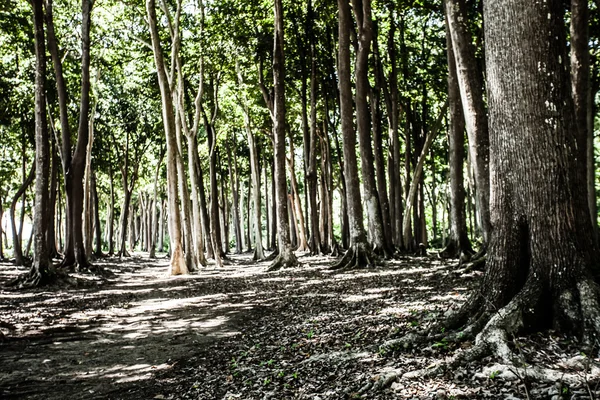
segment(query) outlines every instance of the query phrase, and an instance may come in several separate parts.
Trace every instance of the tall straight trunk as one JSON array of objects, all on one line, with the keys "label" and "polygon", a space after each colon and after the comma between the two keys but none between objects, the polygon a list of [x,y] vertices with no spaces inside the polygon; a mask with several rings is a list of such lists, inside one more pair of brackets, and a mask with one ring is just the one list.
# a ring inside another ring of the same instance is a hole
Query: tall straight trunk
[{"label": "tall straight trunk", "polygon": [[594,234],[597,241],[598,229],[595,185],[593,185],[595,174],[593,140],[593,123],[590,130],[588,114],[592,111],[592,103],[590,75],[590,66],[588,0],[571,0],[571,16],[570,27],[571,49],[571,76],[572,94],[575,107],[575,114],[577,129],[577,146],[579,151],[578,158],[582,160],[586,160],[588,201]]},{"label": "tall straight trunk", "polygon": [[232,210],[234,230],[236,245],[236,254],[240,254],[242,251],[242,245],[239,202],[239,178],[237,164],[237,156],[232,157],[231,147],[234,147],[234,155],[237,148],[234,146],[228,146],[227,151],[228,170],[232,196]]},{"label": "tall straight trunk", "polygon": [[290,158],[287,159],[287,163],[290,170],[291,198],[291,205],[295,208],[291,211],[294,216],[294,224],[296,229],[297,247],[296,251],[305,251],[309,250],[306,234],[306,228],[298,186],[296,175],[294,155],[295,154],[291,131],[290,134]]},{"label": "tall straight trunk", "polygon": [[108,255],[112,256],[114,253],[114,207],[115,201],[114,186],[112,173],[113,172],[109,171],[110,175],[109,179],[110,197],[107,209],[107,233]]},{"label": "tall straight trunk", "polygon": [[221,224],[219,216],[219,199],[217,175],[217,154],[216,133],[213,126],[210,124],[205,124],[208,136],[209,158],[209,171],[210,193],[210,219],[211,233],[210,238],[212,243],[214,258],[218,266],[222,266],[222,260],[223,252],[221,234]]},{"label": "tall straight trunk", "polygon": [[271,246],[269,242],[270,234],[270,211],[269,188],[269,182],[267,174],[267,166],[263,164],[264,178],[264,182],[265,188],[264,192],[265,196],[265,215],[266,219],[265,223],[267,243],[267,249],[272,250]]},{"label": "tall straight trunk", "polygon": [[165,206],[164,201],[161,197],[160,202],[159,222],[158,251],[163,253],[164,249],[164,235],[165,231],[164,227],[165,221],[165,214],[164,216]]},{"label": "tall straight trunk", "polygon": [[35,285],[51,278],[51,261],[46,237],[47,225],[51,223],[48,219],[48,194],[50,161],[49,138],[46,109],[45,91],[46,53],[43,24],[43,5],[42,0],[32,0],[34,19],[34,31],[36,60],[35,79],[35,139],[36,149],[35,156],[36,172],[35,195],[35,205],[33,233],[35,237],[34,242],[34,257],[30,275]]},{"label": "tall straight trunk", "polygon": [[204,239],[202,223],[201,202],[201,195],[200,190],[201,188],[203,193],[203,186],[200,182],[201,179],[196,164],[199,160],[197,141],[196,135],[186,135],[188,147],[188,167],[191,180],[191,188],[193,224],[194,239],[193,244],[198,263],[203,266],[207,265],[206,257],[204,253]]},{"label": "tall straight trunk", "polygon": [[[89,138],[86,151],[84,175],[84,184],[83,188],[84,192],[83,209],[83,222],[84,244],[85,253],[88,259],[92,254],[93,230],[93,220],[94,216],[93,209],[93,196],[91,188],[92,173],[92,164],[91,155],[94,138],[94,131],[93,118],[90,118],[88,124]],[[94,115],[96,110],[97,102],[95,99],[94,101],[91,114]]]},{"label": "tall straight trunk", "polygon": [[273,105],[273,136],[274,158],[275,167],[274,171],[276,207],[277,211],[277,224],[279,239],[279,254],[270,268],[291,267],[296,265],[297,261],[291,245],[289,233],[288,200],[286,178],[286,149],[285,145],[286,133],[285,78],[284,33],[284,20],[282,0],[274,0],[274,38],[273,61],[273,80],[274,84]]},{"label": "tall straight trunk", "polygon": [[203,234],[204,242],[206,250],[206,257],[210,258],[214,258],[214,253],[211,238],[210,224],[210,220],[206,198],[206,193],[204,183],[204,177],[202,167],[199,162],[199,158],[195,158],[197,159],[196,167],[198,174],[198,191],[201,221],[201,225],[203,230]]},{"label": "tall straight trunk", "polygon": [[450,33],[456,66],[456,70],[466,124],[466,128],[469,140],[469,150],[474,168],[475,181],[477,188],[477,201],[481,222],[482,233],[485,247],[489,239],[490,229],[489,199],[490,193],[489,166],[489,139],[487,113],[485,107],[483,96],[483,77],[475,57],[475,50],[472,38],[466,24],[468,20],[465,0],[445,0],[448,29]]},{"label": "tall straight trunk", "polygon": [[356,106],[356,120],[360,150],[362,179],[364,191],[363,197],[368,217],[368,236],[372,242],[372,247],[376,253],[389,256],[391,252],[386,243],[384,236],[383,223],[375,176],[371,129],[371,121],[367,96],[370,88],[368,76],[369,72],[368,63],[373,32],[371,5],[371,0],[352,0],[353,10],[358,26],[358,50],[356,56],[355,70],[356,92],[355,102]]},{"label": "tall straight trunk", "polygon": [[99,198],[97,190],[95,172],[91,178],[91,188],[93,196],[93,203],[95,226],[95,246],[94,255],[97,257],[103,257],[102,248],[102,240],[101,223],[99,211]]},{"label": "tall straight trunk", "polygon": [[472,254],[472,250],[467,231],[465,208],[465,193],[463,171],[463,166],[465,154],[464,145],[464,137],[465,123],[460,96],[452,40],[447,28],[446,40],[447,44],[448,72],[449,132],[449,146],[450,204],[450,235],[442,254],[448,257],[453,257]]},{"label": "tall straight trunk", "polygon": [[50,182],[50,186],[49,203],[47,208],[48,216],[48,223],[46,227],[46,236],[48,253],[51,260],[59,255],[56,240],[56,227],[55,223],[57,198],[58,192],[59,167],[60,161],[54,141],[51,140],[51,155],[52,159],[51,163]]},{"label": "tall straight trunk", "polygon": [[177,147],[175,127],[175,120],[172,95],[169,85],[169,81],[166,73],[164,60],[157,27],[156,7],[155,0],[146,0],[146,7],[151,36],[155,64],[158,74],[158,80],[161,94],[163,123],[166,137],[167,149],[167,190],[169,206],[169,225],[170,247],[171,259],[169,272],[173,275],[184,274],[188,274],[188,268],[185,262],[182,246],[181,227],[181,219],[179,205],[179,197],[177,187],[178,182],[177,159]]},{"label": "tall straight trunk", "polygon": [[[250,155],[250,163],[251,179],[253,188],[254,214],[255,240],[256,241],[254,255],[254,260],[263,260],[265,257],[262,240],[262,220],[260,178],[260,171],[256,141],[251,129],[249,110],[245,93],[242,94],[242,106],[244,113],[244,121]],[[236,65],[238,84],[243,85],[243,78],[238,63]],[[268,217],[267,222],[268,225]]]},{"label": "tall straight trunk", "polygon": [[388,250],[393,252],[394,245],[393,240],[393,234],[390,213],[390,206],[388,196],[383,146],[380,99],[381,95],[382,79],[383,74],[379,72],[380,68],[379,52],[376,26],[374,23],[373,42],[373,52],[375,64],[375,87],[370,89],[371,109],[371,124],[373,132],[374,154],[374,163],[378,198],[381,210],[382,225],[385,245]]},{"label": "tall straight trunk", "polygon": [[181,214],[183,233],[184,254],[187,267],[190,272],[197,270],[198,256],[194,249],[194,237],[191,218],[193,217],[191,207],[190,195],[188,187],[188,181],[185,170],[183,146],[181,138],[182,136],[182,121],[179,114],[174,115],[175,121],[175,136],[177,147],[177,157],[176,161],[177,169],[179,195],[181,200]]},{"label": "tall straight trunk", "polygon": [[[151,232],[149,246],[149,258],[156,258],[156,243],[159,225],[157,218],[157,214],[158,188],[158,179],[162,162],[164,158],[165,152],[164,147],[161,151],[158,162],[156,166],[153,187],[153,198],[151,204]],[[160,218],[162,219],[162,201],[161,204],[161,212]],[[160,225],[163,225],[161,220]]]},{"label": "tall straight trunk", "polygon": [[274,250],[278,248],[277,239],[277,233],[278,225],[277,220],[278,216],[277,211],[277,200],[275,180],[275,170],[274,159],[270,161],[271,169],[271,175],[270,173],[271,181],[271,192],[272,196],[271,211],[271,228],[270,247]]},{"label": "tall straight trunk", "polygon": [[[307,170],[306,177],[308,185],[308,195],[310,214],[310,235],[309,246],[312,254],[318,254],[323,252],[322,236],[320,230],[319,211],[317,203],[318,187],[317,164],[317,144],[319,140],[317,133],[317,93],[318,89],[317,74],[317,68],[316,39],[312,31],[314,22],[314,11],[312,7],[312,1],[309,0],[308,4],[307,19],[307,23],[309,30],[311,70],[310,77],[310,128],[309,143],[308,147],[305,145],[305,158],[307,161]],[[309,152],[306,152],[307,147]]]},{"label": "tall straight trunk", "polygon": [[[349,249],[344,257],[336,266],[341,268],[352,267],[374,266],[374,262],[371,258],[365,230],[363,223],[363,212],[361,200],[356,151],[356,134],[353,124],[353,103],[351,86],[350,45],[350,36],[352,28],[352,20],[349,2],[342,0],[338,0],[339,22],[338,32],[339,36],[338,61],[338,68],[340,104],[340,110],[343,144],[344,168],[346,207],[344,214],[348,216],[349,236]],[[357,12],[363,11],[361,6]]]}]

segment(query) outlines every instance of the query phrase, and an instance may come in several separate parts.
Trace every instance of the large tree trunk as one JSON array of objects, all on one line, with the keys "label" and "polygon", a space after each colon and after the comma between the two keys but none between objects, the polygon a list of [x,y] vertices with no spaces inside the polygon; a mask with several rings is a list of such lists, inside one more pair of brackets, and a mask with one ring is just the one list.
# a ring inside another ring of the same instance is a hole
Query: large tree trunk
[{"label": "large tree trunk", "polygon": [[473,253],[467,230],[465,208],[465,193],[463,172],[464,154],[464,137],[465,123],[460,96],[460,91],[457,78],[452,40],[447,27],[446,32],[448,67],[448,78],[449,126],[449,164],[450,186],[450,233],[449,238],[442,253],[445,257],[456,257],[469,256]]},{"label": "large tree trunk", "polygon": [[164,60],[157,27],[157,19],[155,5],[155,0],[146,0],[146,6],[151,36],[155,64],[158,74],[158,80],[161,93],[162,105],[162,114],[167,146],[167,189],[169,208],[169,223],[170,249],[171,259],[169,272],[173,275],[183,274],[187,274],[188,270],[185,260],[182,247],[181,228],[181,218],[179,206],[179,199],[177,187],[178,182],[177,159],[177,144],[175,136],[175,120],[172,96],[164,65]]},{"label": "large tree trunk", "polygon": [[492,232],[489,243],[487,267],[481,287],[462,310],[475,321],[489,321],[477,337],[476,344],[492,351],[507,362],[513,357],[507,345],[508,338],[524,329],[541,329],[551,326],[561,333],[573,333],[583,336],[585,345],[594,344],[593,337],[600,334],[598,288],[590,277],[598,256],[587,205],[585,160],[577,157],[576,122],[570,86],[565,39],[563,1],[532,2],[528,0],[484,1],[486,73],[488,88],[490,120],[491,202]]},{"label": "large tree trunk", "polygon": [[30,283],[35,285],[49,281],[54,277],[54,273],[51,262],[46,239],[47,225],[53,222],[48,220],[48,193],[50,160],[48,127],[46,113],[45,87],[46,57],[43,23],[43,5],[42,0],[32,0],[34,19],[34,31],[36,60],[35,79],[35,134],[36,152],[35,156],[36,172],[34,226],[34,258],[29,277]]},{"label": "large tree trunk", "polygon": [[474,169],[475,181],[477,188],[477,204],[481,221],[481,228],[484,242],[484,246],[488,243],[490,231],[490,209],[489,205],[490,191],[489,166],[489,141],[488,124],[483,95],[483,77],[476,61],[473,41],[467,26],[468,17],[467,17],[465,0],[445,0],[448,29],[450,33],[454,54],[456,69],[469,141],[469,149]]},{"label": "large tree trunk", "polygon": [[277,226],[279,238],[278,248],[279,254],[271,265],[270,269],[285,267],[292,267],[298,264],[291,245],[289,233],[288,203],[286,177],[286,148],[285,144],[286,130],[285,87],[284,28],[284,20],[282,0],[274,0],[274,22],[275,26],[274,33],[273,70],[274,91],[273,100],[273,122],[274,168],[275,194],[277,214]]}]

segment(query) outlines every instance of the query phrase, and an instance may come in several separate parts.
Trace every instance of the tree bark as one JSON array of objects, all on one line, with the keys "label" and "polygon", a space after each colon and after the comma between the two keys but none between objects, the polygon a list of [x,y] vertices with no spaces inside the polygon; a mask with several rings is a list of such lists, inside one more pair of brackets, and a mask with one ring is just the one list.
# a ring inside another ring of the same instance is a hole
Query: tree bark
[{"label": "tree bark", "polygon": [[588,0],[571,0],[571,16],[570,27],[571,49],[571,80],[577,130],[577,147],[579,151],[577,158],[586,164],[587,172],[588,203],[595,239],[598,239],[598,229],[595,185],[593,185],[595,174],[593,140],[593,124],[590,129],[588,122],[588,113],[591,113],[591,106],[592,98],[591,94],[590,65],[588,10]]},{"label": "tree bark", "polygon": [[474,173],[477,190],[477,203],[481,221],[481,228],[484,242],[484,246],[488,243],[490,231],[489,199],[490,193],[489,164],[489,142],[488,123],[483,96],[483,78],[475,57],[475,49],[466,24],[467,20],[465,0],[445,0],[448,29],[450,33],[456,65],[456,69],[469,141],[469,150],[474,168]]},{"label": "tree bark", "polygon": [[181,229],[181,221],[179,205],[179,199],[177,187],[178,180],[177,161],[177,145],[175,135],[175,120],[172,96],[164,65],[164,60],[157,27],[157,21],[155,5],[155,0],[146,0],[146,8],[150,30],[155,64],[158,74],[158,80],[161,93],[162,105],[162,114],[167,146],[167,190],[169,206],[169,227],[171,262],[169,271],[171,275],[188,274],[188,268],[185,262],[182,246]]},{"label": "tree bark", "polygon": [[36,146],[35,159],[36,168],[34,224],[33,228],[34,240],[34,257],[32,267],[29,275],[30,283],[36,285],[47,282],[53,279],[55,274],[52,265],[46,239],[47,225],[53,222],[48,220],[48,212],[49,198],[48,194],[50,161],[49,138],[46,109],[45,85],[46,61],[46,51],[43,24],[43,5],[42,0],[33,0],[31,4],[33,8],[34,32],[36,61],[35,76],[35,142]]},{"label": "tree bark", "polygon": [[491,215],[493,228],[490,239],[486,269],[481,287],[463,309],[473,322],[483,317],[487,323],[476,339],[476,346],[487,348],[506,361],[513,357],[507,344],[508,338],[527,327],[528,331],[552,326],[557,332],[582,336],[585,344],[591,346],[600,331],[599,317],[598,288],[590,277],[599,255],[594,241],[586,194],[586,173],[583,162],[577,158],[576,121],[568,71],[563,2],[559,0],[536,2],[525,0],[484,1],[486,73],[490,124]]},{"label": "tree bark", "polygon": [[465,123],[460,96],[460,92],[457,77],[452,40],[447,27],[446,34],[448,65],[448,79],[449,125],[449,146],[450,204],[450,235],[444,249],[441,254],[446,257],[456,257],[469,256],[473,253],[467,230],[465,208],[465,193],[463,171],[463,165],[465,152],[464,147],[464,137]]},{"label": "tree bark", "polygon": [[368,218],[368,236],[372,243],[372,247],[376,253],[387,258],[391,255],[391,251],[388,247],[384,238],[383,223],[375,176],[369,108],[367,97],[370,88],[368,75],[369,71],[368,64],[371,43],[373,34],[371,4],[371,0],[352,0],[353,10],[358,26],[358,50],[356,56],[355,70],[356,92],[355,102],[356,106],[356,120],[360,150],[362,179],[364,192],[363,196]]},{"label": "tree bark", "polygon": [[274,96],[273,94],[273,123],[274,167],[275,194],[277,214],[277,224],[279,241],[278,246],[279,254],[271,265],[270,269],[296,266],[298,262],[292,248],[289,235],[289,229],[288,206],[286,176],[286,149],[285,145],[286,131],[285,86],[284,26],[284,20],[282,0],[274,0],[274,35],[273,68]]}]

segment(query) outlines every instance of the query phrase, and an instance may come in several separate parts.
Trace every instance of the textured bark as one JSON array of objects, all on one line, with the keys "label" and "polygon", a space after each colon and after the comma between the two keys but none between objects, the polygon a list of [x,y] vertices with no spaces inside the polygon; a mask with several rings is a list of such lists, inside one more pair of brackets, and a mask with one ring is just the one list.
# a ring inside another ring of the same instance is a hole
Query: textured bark
[{"label": "textured bark", "polygon": [[364,191],[363,198],[367,212],[369,237],[375,252],[381,255],[390,256],[391,252],[384,238],[383,223],[375,175],[369,107],[367,98],[370,88],[368,76],[369,72],[368,63],[373,32],[371,9],[371,0],[352,0],[354,14],[358,25],[358,48],[355,65],[356,96],[355,100],[356,108],[356,119],[360,149],[362,180]]},{"label": "textured bark", "polygon": [[596,199],[595,188],[593,184],[595,171],[593,141],[593,125],[589,126],[588,116],[592,108],[592,102],[590,74],[590,52],[589,47],[588,0],[571,0],[571,15],[570,28],[571,50],[570,58],[571,62],[571,80],[577,130],[577,147],[579,152],[577,157],[585,166],[587,170],[588,203],[594,234],[597,241],[598,229]]},{"label": "textured bark", "polygon": [[368,247],[366,234],[363,223],[363,212],[361,200],[356,152],[356,134],[353,124],[353,113],[350,68],[350,34],[352,27],[352,23],[349,3],[343,0],[338,0],[339,20],[339,43],[338,66],[341,123],[343,140],[345,191],[349,230],[349,249],[346,255],[334,268],[360,268],[373,265]]},{"label": "textured bark", "polygon": [[[562,0],[551,0],[537,3],[526,0],[484,2],[487,91],[489,95],[490,130],[492,234],[489,242],[487,267],[481,288],[466,306],[473,318],[496,312],[477,339],[479,345],[490,339],[506,337],[526,327],[536,329],[551,326],[561,332],[581,334],[587,341],[598,332],[598,289],[589,279],[597,256],[586,197],[586,172],[583,163],[577,159],[576,123],[569,79]],[[491,344],[497,352],[503,348],[497,340]]]},{"label": "textured bark", "polygon": [[465,193],[463,171],[463,165],[465,153],[464,146],[464,137],[465,123],[460,96],[453,50],[451,38],[446,28],[447,53],[448,61],[448,75],[449,129],[448,135],[449,139],[449,164],[450,186],[449,194],[450,218],[450,234],[442,254],[447,257],[459,257],[463,254],[468,255],[472,254],[472,249],[467,230],[465,208]]},{"label": "textured bark", "polygon": [[374,22],[373,27],[373,58],[374,64],[375,86],[370,90],[371,124],[373,131],[374,155],[374,162],[378,197],[380,206],[384,239],[386,247],[391,253],[394,249],[393,234],[386,178],[386,171],[384,157],[382,132],[381,93],[381,89],[383,85],[383,74],[381,64],[379,57],[379,50],[377,38],[377,26]]},{"label": "textured bark", "polygon": [[155,64],[158,74],[158,80],[161,93],[162,105],[162,114],[167,146],[167,189],[169,208],[169,224],[170,248],[171,259],[169,272],[173,275],[184,274],[188,274],[188,269],[185,261],[182,247],[181,228],[181,222],[179,204],[179,197],[177,187],[178,180],[177,161],[177,145],[175,135],[175,120],[172,96],[164,65],[164,60],[157,27],[157,21],[155,0],[146,0],[146,8],[151,36]]},{"label": "textured bark", "polygon": [[36,171],[35,194],[35,208],[33,225],[34,243],[34,257],[30,275],[33,284],[39,284],[51,280],[54,276],[54,271],[51,262],[46,237],[47,225],[53,222],[48,220],[48,195],[50,160],[48,124],[47,124],[45,92],[46,54],[43,24],[43,7],[42,0],[32,0],[33,11],[36,64],[35,71],[35,143],[36,147],[35,156]]},{"label": "textured bark", "polygon": [[269,268],[291,267],[298,264],[292,248],[289,235],[289,229],[288,206],[286,176],[286,149],[285,145],[286,131],[285,86],[284,27],[284,20],[282,0],[274,0],[274,25],[273,76],[274,87],[273,104],[273,121],[274,167],[275,194],[277,215],[278,243],[278,255]]},{"label": "textured bark", "polygon": [[[309,246],[311,250],[311,254],[318,254],[323,252],[323,235],[319,228],[320,223],[319,210],[317,204],[318,185],[317,168],[317,143],[319,139],[317,135],[317,92],[318,88],[317,75],[317,68],[316,39],[313,32],[314,16],[314,11],[312,5],[312,1],[309,0],[308,5],[307,17],[308,35],[310,42],[311,75],[310,82],[310,130],[308,147],[305,143],[305,157],[307,167],[306,172],[306,177],[308,189],[308,200],[310,212],[310,233]],[[323,197],[321,201],[323,204]]]},{"label": "textured bark", "polygon": [[489,205],[490,191],[489,166],[489,142],[488,123],[483,96],[483,77],[476,61],[474,45],[466,24],[468,20],[466,13],[466,7],[465,0],[445,0],[445,4],[448,28],[450,33],[455,58],[456,68],[469,142],[469,150],[474,169],[474,175],[477,188],[477,204],[480,217],[481,228],[485,245],[489,241],[490,227],[490,209]]}]

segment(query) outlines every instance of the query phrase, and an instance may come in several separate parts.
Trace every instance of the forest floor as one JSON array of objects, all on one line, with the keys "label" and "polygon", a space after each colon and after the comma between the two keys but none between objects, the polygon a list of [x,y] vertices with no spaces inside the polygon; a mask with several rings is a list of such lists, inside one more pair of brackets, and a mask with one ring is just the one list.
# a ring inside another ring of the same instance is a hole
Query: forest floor
[{"label": "forest floor", "polygon": [[[459,306],[479,277],[478,272],[464,277],[454,273],[455,264],[429,257],[397,259],[375,270],[329,272],[330,258],[301,256],[302,267],[267,273],[267,263],[253,263],[249,254],[233,257],[221,270],[210,266],[191,276],[168,277],[166,259],[149,260],[141,255],[124,260],[108,258],[96,262],[116,275],[104,281],[85,275],[78,276],[79,287],[60,287],[21,291],[5,288],[4,284],[26,270],[0,262],[0,399],[273,399],[454,399],[600,398],[598,359],[581,356],[574,341],[548,333],[513,339],[529,368],[540,366],[553,369],[562,378],[555,382],[527,382],[506,371],[496,370],[492,358],[458,368],[432,378],[411,378],[401,375],[424,368],[452,356],[458,348],[472,346],[468,342],[457,345],[443,341],[398,352],[383,352],[380,346],[388,340],[424,329],[450,308]],[[400,377],[383,390],[365,389],[395,373]]]}]

